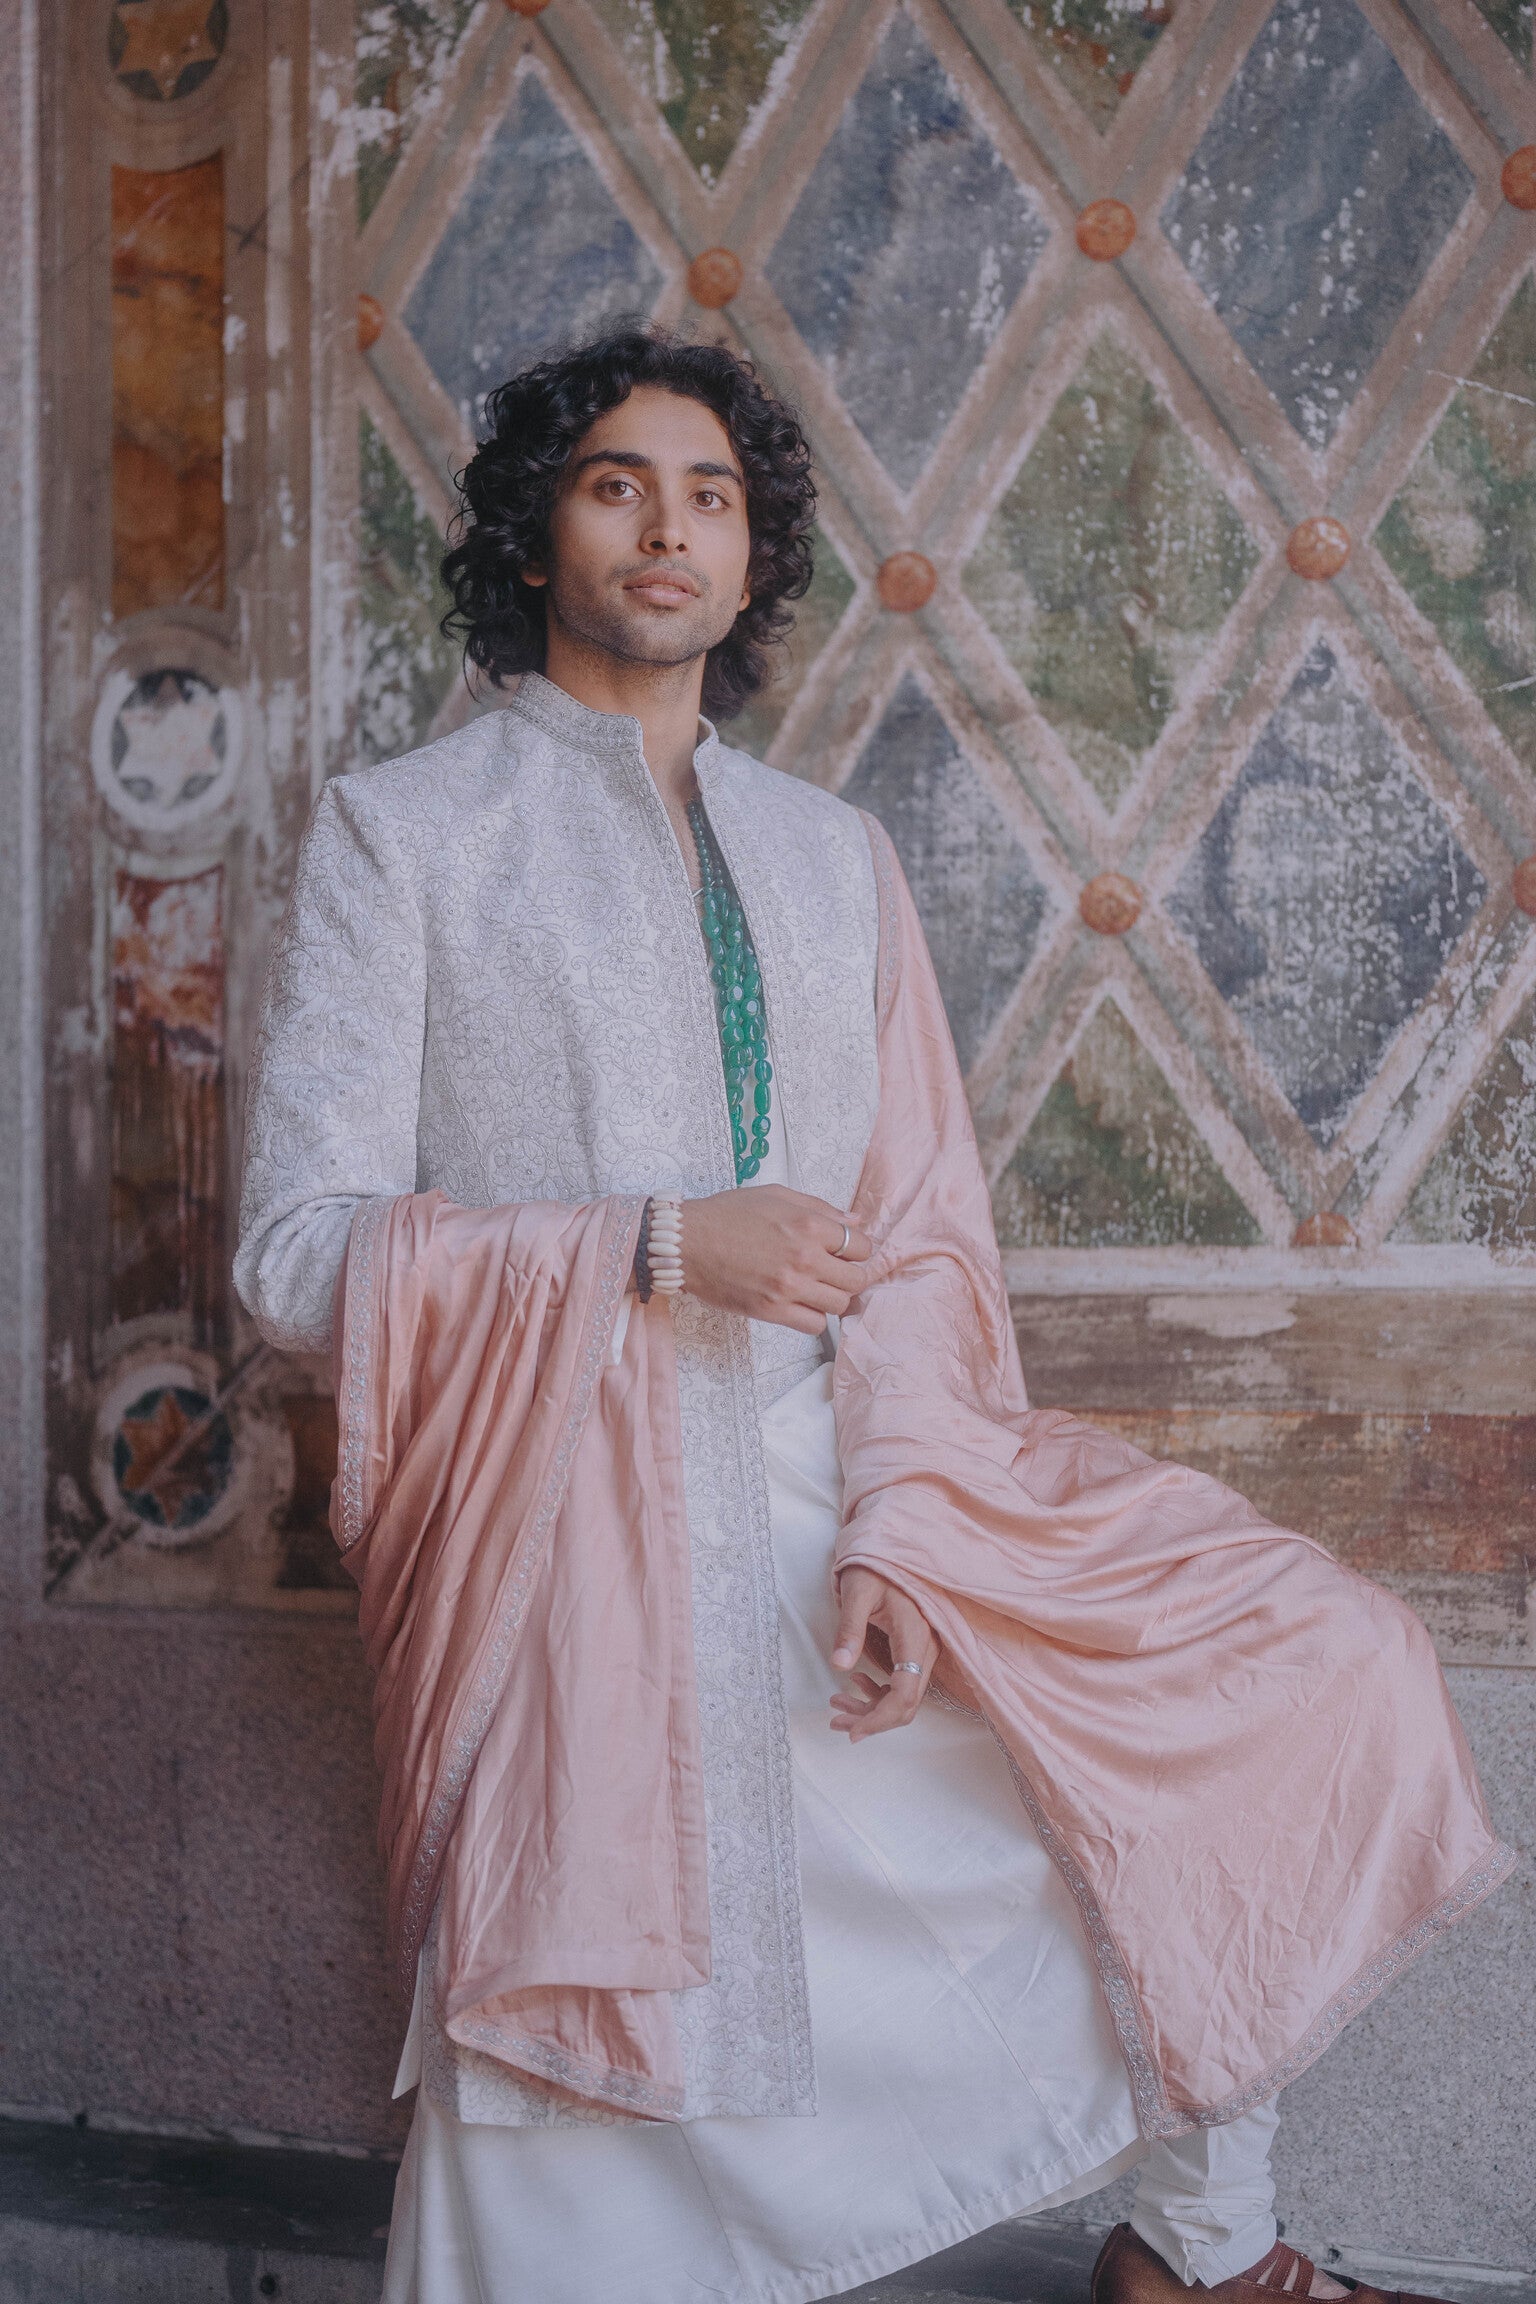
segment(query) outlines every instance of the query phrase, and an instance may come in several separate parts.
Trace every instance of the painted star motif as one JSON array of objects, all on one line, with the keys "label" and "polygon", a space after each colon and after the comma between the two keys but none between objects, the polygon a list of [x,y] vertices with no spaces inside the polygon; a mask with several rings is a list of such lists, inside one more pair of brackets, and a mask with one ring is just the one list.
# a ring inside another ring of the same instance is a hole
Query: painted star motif
[{"label": "painted star motif", "polygon": [[184,696],[175,674],[165,673],[150,694],[125,703],[117,717],[126,744],[114,770],[125,791],[138,801],[167,808],[197,797],[217,777],[222,765],[213,737],[222,705],[217,691],[199,681],[189,696]]},{"label": "painted star motif", "polygon": [[119,0],[118,20],[125,34],[125,46],[115,68],[120,79],[143,73],[154,79],[163,100],[170,100],[183,73],[193,64],[217,62],[220,52],[208,36],[210,0]]}]

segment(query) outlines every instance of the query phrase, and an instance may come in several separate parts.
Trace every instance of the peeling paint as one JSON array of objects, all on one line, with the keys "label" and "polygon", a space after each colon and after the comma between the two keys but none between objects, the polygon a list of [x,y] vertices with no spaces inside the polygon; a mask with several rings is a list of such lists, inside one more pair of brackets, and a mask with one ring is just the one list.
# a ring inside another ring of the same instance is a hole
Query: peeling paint
[{"label": "peeling paint", "polygon": [[1455,1127],[1426,1170],[1391,1238],[1406,1242],[1478,1242],[1504,1252],[1528,1249],[1536,1237],[1536,1002],[1526,1006],[1462,1110]]},{"label": "peeling paint", "polygon": [[769,281],[897,486],[913,484],[1035,265],[1049,235],[1034,197],[1012,174],[910,18],[897,14],[821,156],[765,266]]},{"label": "peeling paint", "polygon": [[1438,635],[1526,769],[1536,775],[1536,401],[1518,388],[1536,378],[1536,280],[1527,275],[1376,531],[1375,545]]},{"label": "peeling paint", "polygon": [[460,38],[474,10],[475,0],[359,0],[356,39],[356,104],[351,123],[355,145],[359,223],[366,221],[391,177],[409,135],[437,97]]},{"label": "peeling paint", "polygon": [[1262,1236],[1257,1223],[1220,1169],[1159,1069],[1113,1000],[1105,999],[1080,1038],[996,1187],[993,1203],[1000,1243],[1006,1248],[1253,1244]]},{"label": "peeling paint", "polygon": [[221,609],[225,588],[224,189],[221,153],[185,168],[147,172],[113,166],[112,195],[113,558],[112,609],[118,618],[183,602]]},{"label": "peeling paint", "polygon": [[626,67],[654,103],[704,184],[713,186],[762,109],[770,104],[793,62],[798,37],[812,0],[752,0],[752,4],[723,6],[719,0],[595,0],[599,15],[612,33]]},{"label": "peeling paint", "polygon": [[1173,15],[1172,7],[1158,7],[1155,0],[1007,0],[1008,9],[1096,127],[1103,131],[1113,122],[1136,77]]},{"label": "peeling paint", "polygon": [[964,575],[965,590],[1105,808],[1113,810],[1177,707],[1194,691],[1211,644],[1258,562],[1258,549],[1142,372],[1107,331],[1093,345],[993,515]]},{"label": "peeling paint", "polygon": [[438,575],[444,540],[436,524],[424,515],[401,468],[369,417],[360,417],[360,620],[363,656],[359,700],[359,746],[365,762],[397,757],[426,741],[434,718],[459,670],[459,650],[440,631],[440,620],[451,603]]},{"label": "peeling paint", "polygon": [[1313,1536],[1360,1573],[1514,1576],[1523,1588],[1534,1550],[1529,1501],[1536,1492],[1536,1416],[1408,1416],[1262,1412],[1221,1408],[1092,1415],[1092,1419],[1156,1456],[1189,1465],[1237,1489],[1277,1524]]}]

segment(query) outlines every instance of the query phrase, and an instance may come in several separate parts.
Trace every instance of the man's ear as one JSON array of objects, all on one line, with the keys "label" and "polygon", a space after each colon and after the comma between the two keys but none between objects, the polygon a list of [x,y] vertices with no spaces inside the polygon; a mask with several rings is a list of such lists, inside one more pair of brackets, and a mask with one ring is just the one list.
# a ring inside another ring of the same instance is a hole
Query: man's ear
[{"label": "man's ear", "polygon": [[745,611],[751,603],[751,594],[750,589],[744,589],[738,607],[738,614]]},{"label": "man's ear", "polygon": [[534,587],[541,587],[547,584],[548,580],[547,568],[538,562],[523,565],[517,572],[523,582]]}]

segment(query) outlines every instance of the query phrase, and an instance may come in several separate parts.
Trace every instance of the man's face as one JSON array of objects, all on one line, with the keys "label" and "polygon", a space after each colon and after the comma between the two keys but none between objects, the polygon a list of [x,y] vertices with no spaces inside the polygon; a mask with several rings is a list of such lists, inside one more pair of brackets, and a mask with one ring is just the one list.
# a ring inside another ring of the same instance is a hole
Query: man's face
[{"label": "man's face", "polygon": [[749,597],[745,586],[750,544],[741,464],[722,425],[705,406],[659,387],[643,385],[592,426],[571,456],[551,518],[551,565],[524,570],[526,581],[549,584],[551,624],[626,663],[674,667],[699,659],[726,636]]}]

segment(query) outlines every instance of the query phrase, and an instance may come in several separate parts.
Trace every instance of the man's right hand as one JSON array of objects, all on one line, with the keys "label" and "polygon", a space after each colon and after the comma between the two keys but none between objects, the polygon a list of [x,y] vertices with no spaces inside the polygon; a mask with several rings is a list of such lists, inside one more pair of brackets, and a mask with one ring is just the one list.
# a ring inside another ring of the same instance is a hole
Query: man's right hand
[{"label": "man's right hand", "polygon": [[849,1220],[846,1253],[839,1255],[846,1217],[826,1202],[778,1184],[748,1186],[682,1203],[682,1253],[686,1290],[718,1308],[819,1336],[829,1316],[841,1317],[863,1284],[864,1266],[874,1247],[869,1237]]}]

